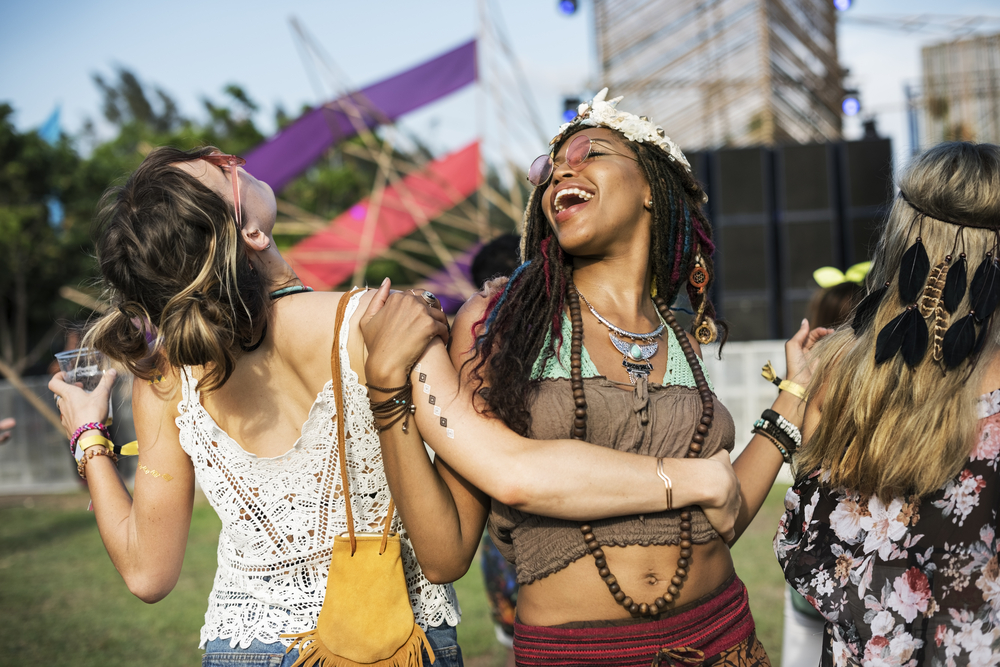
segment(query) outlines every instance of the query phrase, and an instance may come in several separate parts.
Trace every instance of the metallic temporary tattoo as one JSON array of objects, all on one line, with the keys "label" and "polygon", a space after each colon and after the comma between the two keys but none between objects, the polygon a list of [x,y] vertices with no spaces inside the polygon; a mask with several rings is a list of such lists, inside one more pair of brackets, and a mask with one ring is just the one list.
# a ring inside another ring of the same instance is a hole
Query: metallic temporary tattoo
[{"label": "metallic temporary tattoo", "polygon": [[137,469],[137,471],[142,471],[147,475],[151,475],[155,478],[159,478],[161,477],[166,481],[171,481],[174,477],[166,473],[161,473],[155,470],[150,469],[145,465],[140,464]]},{"label": "metallic temporary tattoo", "polygon": [[420,372],[420,364],[416,364],[415,369],[419,374],[418,377],[419,382],[423,383],[423,392],[428,395],[428,403],[433,406],[433,414],[438,417],[440,426],[446,428],[446,434],[448,438],[454,439],[454,428],[448,428],[447,418],[442,416],[442,410],[440,406],[436,405],[436,396],[430,393],[431,389],[430,385],[426,381],[428,376],[424,373]]}]

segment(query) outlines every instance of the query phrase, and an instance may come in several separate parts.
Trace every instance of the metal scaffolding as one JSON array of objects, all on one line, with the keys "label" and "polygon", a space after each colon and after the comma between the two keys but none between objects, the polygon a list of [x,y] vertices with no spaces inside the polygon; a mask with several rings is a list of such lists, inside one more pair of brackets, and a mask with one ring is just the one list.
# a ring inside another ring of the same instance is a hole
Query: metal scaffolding
[{"label": "metal scaffolding", "polygon": [[922,48],[923,88],[923,130],[921,140],[922,146],[931,146],[941,141],[965,140],[1000,144],[1000,34],[980,36],[929,46]]},{"label": "metal scaffolding", "polygon": [[626,95],[626,109],[650,116],[686,149],[831,141],[841,139],[842,71],[837,59],[836,12],[830,0],[595,0],[596,42],[603,84],[609,86],[611,95]]}]

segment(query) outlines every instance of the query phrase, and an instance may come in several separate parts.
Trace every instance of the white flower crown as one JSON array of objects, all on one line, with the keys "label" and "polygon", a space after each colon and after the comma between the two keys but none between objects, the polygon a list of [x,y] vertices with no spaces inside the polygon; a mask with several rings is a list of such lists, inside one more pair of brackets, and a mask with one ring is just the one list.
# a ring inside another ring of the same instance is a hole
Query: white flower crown
[{"label": "white flower crown", "polygon": [[690,164],[678,145],[664,133],[663,129],[646,118],[616,109],[617,104],[623,99],[621,96],[605,101],[609,88],[605,87],[588,103],[581,104],[578,108],[577,116],[571,121],[562,125],[557,136],[552,139],[550,146],[558,143],[571,126],[605,127],[619,131],[629,140],[638,143],[648,142],[659,147],[667,153],[669,158],[682,164],[689,173],[692,172]]}]

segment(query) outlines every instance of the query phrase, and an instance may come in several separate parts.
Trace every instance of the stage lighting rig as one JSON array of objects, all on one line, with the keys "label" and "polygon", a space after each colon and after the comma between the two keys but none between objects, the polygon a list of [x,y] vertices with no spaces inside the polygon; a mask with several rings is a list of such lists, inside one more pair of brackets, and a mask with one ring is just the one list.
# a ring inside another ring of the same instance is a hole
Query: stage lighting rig
[{"label": "stage lighting rig", "polygon": [[564,110],[562,116],[563,122],[571,122],[576,117],[578,108],[581,103],[581,99],[578,97],[565,97],[563,101]]},{"label": "stage lighting rig", "polygon": [[846,90],[841,103],[842,112],[847,116],[856,116],[861,110],[861,106],[858,91],[854,90]]},{"label": "stage lighting rig", "polygon": [[571,15],[575,14],[578,8],[578,4],[577,0],[560,0],[558,4],[560,11],[567,15]]}]

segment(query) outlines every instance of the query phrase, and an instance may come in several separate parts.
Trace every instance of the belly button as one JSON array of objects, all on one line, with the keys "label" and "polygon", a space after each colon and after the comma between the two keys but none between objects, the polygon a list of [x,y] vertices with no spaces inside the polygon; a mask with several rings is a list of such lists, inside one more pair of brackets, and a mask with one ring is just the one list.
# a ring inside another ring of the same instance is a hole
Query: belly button
[{"label": "belly button", "polygon": [[655,574],[647,574],[645,578],[645,583],[650,586],[655,586],[660,583],[658,579]]}]

